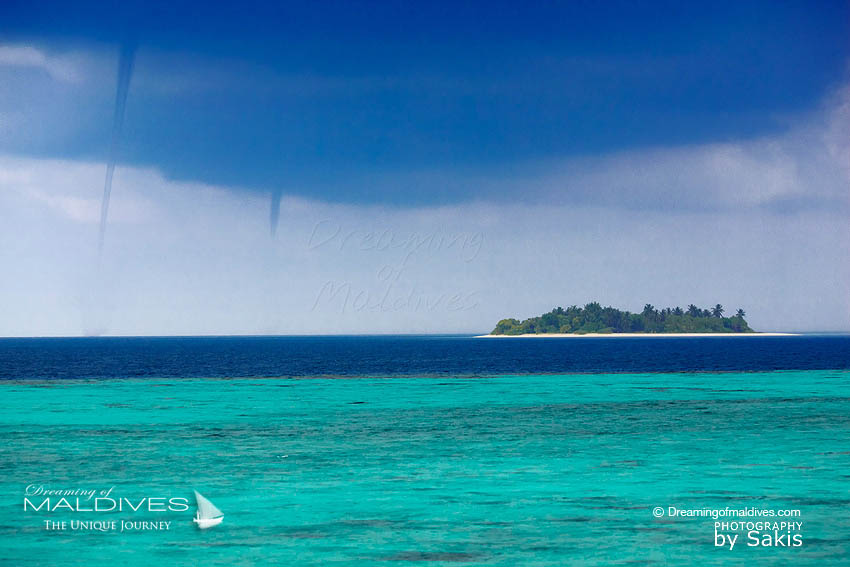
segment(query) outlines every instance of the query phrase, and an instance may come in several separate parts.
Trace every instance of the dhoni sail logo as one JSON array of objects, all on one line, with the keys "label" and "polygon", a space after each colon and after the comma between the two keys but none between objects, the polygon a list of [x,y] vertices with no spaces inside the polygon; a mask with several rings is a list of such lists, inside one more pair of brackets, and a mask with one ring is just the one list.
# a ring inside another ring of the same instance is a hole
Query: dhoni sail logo
[{"label": "dhoni sail logo", "polygon": [[193,520],[200,529],[207,529],[215,526],[219,524],[223,521],[223,513],[211,502],[195,490],[194,493],[197,504],[197,513]]}]

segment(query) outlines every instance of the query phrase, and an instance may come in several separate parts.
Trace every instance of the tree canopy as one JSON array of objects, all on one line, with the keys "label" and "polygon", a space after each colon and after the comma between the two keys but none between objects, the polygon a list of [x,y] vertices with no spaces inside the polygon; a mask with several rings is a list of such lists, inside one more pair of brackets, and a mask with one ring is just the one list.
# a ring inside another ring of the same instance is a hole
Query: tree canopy
[{"label": "tree canopy", "polygon": [[522,321],[512,318],[500,320],[491,334],[508,335],[558,333],[576,334],[599,333],[713,333],[754,332],[744,319],[745,311],[739,308],[733,317],[723,317],[724,309],[720,303],[709,309],[702,309],[691,303],[685,310],[680,307],[658,309],[647,303],[639,314],[610,307],[603,307],[597,302],[590,302],[583,307],[573,306],[567,308],[557,307],[551,311],[540,316],[526,319]]}]

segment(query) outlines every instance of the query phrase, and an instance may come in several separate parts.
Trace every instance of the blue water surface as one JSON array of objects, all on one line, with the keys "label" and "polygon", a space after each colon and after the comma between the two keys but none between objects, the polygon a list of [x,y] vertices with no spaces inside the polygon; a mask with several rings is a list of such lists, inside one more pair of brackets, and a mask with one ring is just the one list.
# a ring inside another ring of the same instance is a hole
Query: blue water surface
[{"label": "blue water surface", "polygon": [[[568,339],[488,340],[454,337],[391,337],[8,339],[0,343],[0,564],[17,566],[280,565],[456,565],[521,566],[590,565],[845,565],[850,552],[850,369],[848,337]],[[744,531],[734,549],[715,545],[713,518],[669,516],[670,509],[746,509],[799,511],[801,546],[746,546]],[[114,497],[187,497],[192,509],[180,512],[89,512],[24,510],[26,487],[110,490]],[[45,520],[72,522],[81,519],[169,522],[168,530],[107,531],[46,529]],[[222,525],[202,532],[193,525],[193,488],[210,498],[226,514]]]},{"label": "blue water surface", "polygon": [[328,376],[472,375],[628,372],[752,371],[850,368],[850,335],[803,335],[783,337],[589,338],[479,339],[467,336],[392,336],[105,338],[0,339],[0,379],[34,379],[154,377],[259,377]]}]

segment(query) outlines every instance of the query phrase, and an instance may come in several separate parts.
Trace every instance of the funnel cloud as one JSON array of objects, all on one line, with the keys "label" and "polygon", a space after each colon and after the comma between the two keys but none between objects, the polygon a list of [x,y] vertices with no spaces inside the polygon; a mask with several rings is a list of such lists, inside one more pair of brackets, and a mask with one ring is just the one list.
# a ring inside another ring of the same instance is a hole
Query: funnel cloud
[{"label": "funnel cloud", "polygon": [[273,189],[271,194],[270,215],[270,233],[273,238],[276,234],[279,222],[280,210],[280,206],[282,195],[282,189]]},{"label": "funnel cloud", "polygon": [[109,152],[101,208],[98,248],[98,257],[102,255],[105,237],[114,171],[117,158],[119,142],[123,125],[128,92],[133,71],[136,47],[134,43],[127,43],[122,46],[119,60],[115,107]]}]

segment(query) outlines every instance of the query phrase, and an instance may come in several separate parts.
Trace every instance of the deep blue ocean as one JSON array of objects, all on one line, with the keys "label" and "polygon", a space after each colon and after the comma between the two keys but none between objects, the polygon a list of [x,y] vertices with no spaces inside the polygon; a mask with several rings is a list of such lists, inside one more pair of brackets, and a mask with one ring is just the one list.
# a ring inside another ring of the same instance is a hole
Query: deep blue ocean
[{"label": "deep blue ocean", "polygon": [[[593,565],[847,565],[850,550],[850,336],[533,339],[477,339],[465,336],[379,336],[371,337],[285,337],[2,339],[0,348],[0,566],[323,565],[402,567],[447,565],[526,566]],[[193,521],[196,489],[224,513],[222,524],[200,531]],[[147,505],[91,511],[99,497]],[[174,500],[187,506],[170,510],[151,503]]]},{"label": "deep blue ocean", "polygon": [[468,336],[426,336],[187,337],[183,338],[82,338],[0,339],[0,379],[25,379],[190,378],[382,376],[448,376],[581,373],[769,371],[773,370],[850,369],[850,335],[809,335],[780,337],[631,338],[545,339],[478,339]]}]

